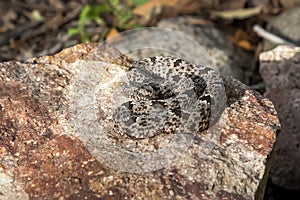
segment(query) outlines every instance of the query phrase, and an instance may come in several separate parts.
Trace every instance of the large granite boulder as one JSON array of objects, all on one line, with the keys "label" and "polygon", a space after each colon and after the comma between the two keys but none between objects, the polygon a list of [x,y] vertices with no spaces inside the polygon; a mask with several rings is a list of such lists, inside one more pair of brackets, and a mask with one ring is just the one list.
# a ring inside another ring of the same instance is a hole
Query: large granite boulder
[{"label": "large granite boulder", "polygon": [[[24,63],[13,61],[0,63],[0,195],[2,199],[158,199],[263,199],[264,189],[269,170],[272,151],[280,126],[277,114],[271,101],[263,97],[240,82],[231,78],[223,78],[225,90],[226,107],[213,127],[202,132],[199,137],[195,137],[185,151],[181,153],[179,157],[161,168],[151,171],[134,173],[115,168],[103,159],[103,154],[108,154],[122,166],[126,167],[126,159],[118,156],[117,152],[108,152],[109,148],[97,146],[98,139],[100,132],[91,132],[79,135],[76,129],[77,123],[86,125],[87,131],[95,130],[97,120],[89,122],[90,112],[81,112],[73,109],[74,103],[78,103],[78,108],[85,108],[91,89],[91,83],[96,87],[103,87],[119,74],[125,72],[132,61],[115,50],[103,45],[91,43],[78,45],[64,50],[56,55],[32,59]],[[148,145],[142,141],[131,139],[133,143]],[[102,79],[97,79],[96,72],[100,72]],[[108,102],[103,105],[109,107]],[[118,135],[113,139],[118,140]]]}]

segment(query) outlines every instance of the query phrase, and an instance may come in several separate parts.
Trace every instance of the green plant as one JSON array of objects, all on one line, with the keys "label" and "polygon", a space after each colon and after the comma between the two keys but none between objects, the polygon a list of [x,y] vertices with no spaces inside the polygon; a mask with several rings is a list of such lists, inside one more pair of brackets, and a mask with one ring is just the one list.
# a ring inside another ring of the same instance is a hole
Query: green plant
[{"label": "green plant", "polygon": [[[104,27],[104,30],[102,34],[102,38],[104,38],[111,28],[116,28],[121,30],[125,30],[139,26],[135,24],[128,24],[128,20],[132,19],[133,15],[132,10],[131,12],[132,7],[143,4],[147,2],[147,0],[129,0],[131,6],[123,4],[121,4],[121,0],[108,0],[106,3],[97,5],[90,5],[88,4],[83,7],[80,14],[78,24],[76,28],[68,28],[68,35],[74,35],[79,34],[83,42],[89,41],[90,35],[86,32],[86,27],[88,23],[94,22],[98,25]],[[112,16],[113,20],[109,23],[103,16],[106,14]]]}]

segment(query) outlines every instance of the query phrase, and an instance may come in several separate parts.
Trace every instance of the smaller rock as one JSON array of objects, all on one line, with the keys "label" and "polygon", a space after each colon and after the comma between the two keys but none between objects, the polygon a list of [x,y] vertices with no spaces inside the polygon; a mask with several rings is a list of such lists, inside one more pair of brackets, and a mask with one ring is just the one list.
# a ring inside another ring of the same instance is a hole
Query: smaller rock
[{"label": "smaller rock", "polygon": [[[271,21],[269,23],[266,28],[268,31],[288,41],[297,45],[299,45],[300,39],[300,33],[299,35],[300,29],[300,25],[299,21],[300,17],[300,8],[296,8],[296,9],[291,10],[283,13],[276,17]],[[279,45],[271,43],[267,40],[264,40],[263,45],[264,52],[270,50],[274,48]]]},{"label": "smaller rock", "polygon": [[266,91],[265,96],[269,98],[274,104],[279,116],[282,126],[282,130],[277,140],[275,147],[275,156],[272,165],[270,177],[272,181],[275,185],[283,187],[287,189],[300,189],[300,129],[299,121],[300,122],[300,47],[279,46],[271,51],[265,52],[260,54],[260,72],[266,85]]}]

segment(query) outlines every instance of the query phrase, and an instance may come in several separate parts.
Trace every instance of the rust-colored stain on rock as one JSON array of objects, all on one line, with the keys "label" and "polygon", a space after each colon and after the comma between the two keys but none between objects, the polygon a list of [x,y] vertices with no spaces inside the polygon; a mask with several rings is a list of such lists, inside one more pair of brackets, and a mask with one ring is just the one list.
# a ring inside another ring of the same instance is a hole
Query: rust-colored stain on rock
[{"label": "rust-colored stain on rock", "polygon": [[[274,107],[270,107],[269,102],[263,99],[259,100],[250,92],[246,90],[244,97],[243,96],[244,101],[238,101],[231,105],[227,110],[227,127],[222,133],[222,140],[233,134],[237,136],[245,145],[251,147],[258,152],[264,155],[268,155],[274,144],[276,139],[276,135],[272,132],[273,128],[278,129],[279,120],[276,114]],[[268,124],[268,126],[265,125]]]},{"label": "rust-colored stain on rock", "polygon": [[[43,144],[50,140],[54,134],[52,128],[57,122],[56,120],[51,118],[47,109],[34,98],[29,96],[26,88],[22,88],[18,83],[14,83],[7,85],[1,83],[0,88],[1,99],[0,100],[0,143],[2,150],[2,152],[18,160],[27,159],[26,156],[32,154]],[[4,158],[4,155],[0,157]]]}]

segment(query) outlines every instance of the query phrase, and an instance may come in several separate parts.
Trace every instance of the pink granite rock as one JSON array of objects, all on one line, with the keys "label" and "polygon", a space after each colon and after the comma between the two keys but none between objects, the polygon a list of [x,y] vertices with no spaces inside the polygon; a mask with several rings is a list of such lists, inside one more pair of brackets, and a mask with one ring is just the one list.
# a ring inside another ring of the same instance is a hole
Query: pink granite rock
[{"label": "pink granite rock", "polygon": [[[263,199],[264,189],[268,175],[271,154],[280,126],[277,114],[272,103],[236,80],[229,78],[224,78],[227,100],[227,106],[217,122],[212,129],[202,132],[199,137],[195,137],[190,145],[180,158],[160,169],[143,173],[131,173],[114,169],[100,159],[99,155],[107,150],[92,145],[97,139],[97,135],[76,135],[72,126],[65,126],[75,118],[70,109],[73,100],[74,88],[78,87],[76,77],[82,73],[82,69],[99,69],[107,78],[122,70],[126,65],[130,65],[131,60],[121,55],[115,50],[102,45],[87,43],[67,49],[56,55],[33,59],[24,64],[16,61],[0,63],[0,186],[0,194],[5,200],[13,195],[17,199]],[[86,83],[93,79],[85,79],[80,82],[83,90]],[[124,158],[117,158],[120,163],[124,162]],[[10,194],[5,191],[1,188],[9,188]],[[100,81],[100,86],[105,83]],[[110,152],[113,157],[115,152]]]}]

